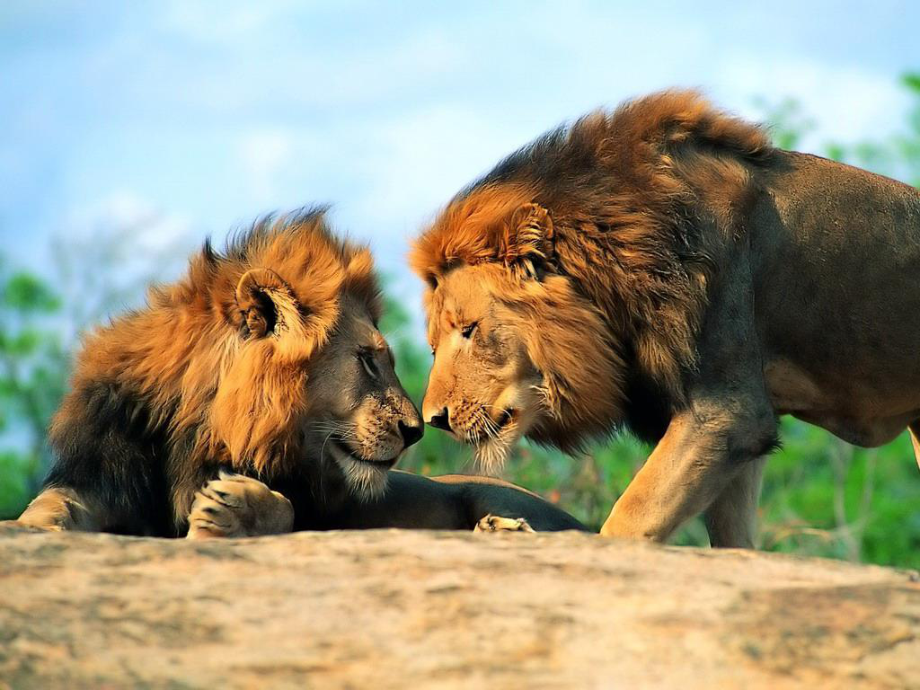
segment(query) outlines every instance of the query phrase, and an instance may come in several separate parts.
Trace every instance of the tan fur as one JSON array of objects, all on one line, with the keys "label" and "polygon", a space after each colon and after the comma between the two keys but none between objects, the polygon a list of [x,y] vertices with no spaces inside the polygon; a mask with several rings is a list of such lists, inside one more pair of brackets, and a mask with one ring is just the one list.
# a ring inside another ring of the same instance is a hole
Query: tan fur
[{"label": "tan fur", "polygon": [[291,501],[278,492],[270,490],[265,484],[251,478],[222,472],[219,479],[211,481],[196,494],[189,516],[189,527],[187,538],[197,540],[219,538],[235,538],[283,534],[291,531],[294,523],[294,511]]},{"label": "tan fur", "polygon": [[[454,267],[497,261],[509,266],[520,254],[551,254],[550,266],[564,265],[567,284],[585,295],[612,326],[605,338],[618,338],[612,349],[622,351],[626,341],[635,346],[639,365],[677,397],[681,397],[680,369],[694,366],[694,339],[705,300],[709,251],[703,238],[684,237],[676,225],[684,206],[702,196],[711,198],[716,213],[712,221],[730,235],[734,224],[733,204],[750,178],[738,155],[756,160],[768,160],[771,150],[767,136],[758,128],[718,112],[695,93],[667,92],[654,97],[637,100],[610,114],[598,111],[579,120],[569,129],[552,133],[593,156],[600,173],[611,171],[618,179],[572,191],[548,187],[538,170],[511,180],[491,176],[456,197],[415,243],[410,260],[414,269],[432,286]],[[549,210],[557,228],[536,241],[533,226],[522,240],[508,244],[507,236],[519,234],[521,209],[532,210],[534,200]],[[543,321],[540,328],[553,330],[542,338],[553,341],[569,325]],[[715,141],[721,149],[712,156],[699,156],[694,149]],[[541,292],[526,298],[531,309],[547,301]],[[679,239],[688,246],[674,246]]]},{"label": "tan fur", "polygon": [[52,531],[96,531],[100,529],[100,506],[87,504],[87,501],[70,489],[52,488],[44,491],[29,504],[17,521],[23,525],[42,528]]},{"label": "tan fur", "polygon": [[477,533],[482,533],[505,532],[505,531],[516,532],[534,533],[535,531],[524,518],[508,518],[489,514],[482,518],[476,525],[473,531]]},{"label": "tan fur", "polygon": [[[214,260],[208,251],[192,260],[187,277],[174,286],[150,288],[149,308],[121,318],[88,336],[76,364],[72,386],[78,389],[83,381],[110,379],[131,384],[141,396],[149,397],[158,416],[151,423],[166,422],[165,411],[176,404],[176,413],[167,423],[174,438],[193,428],[197,430],[197,459],[220,457],[236,467],[253,466],[258,472],[272,469],[294,450],[294,419],[308,410],[303,364],[326,342],[339,314],[340,295],[349,290],[367,299],[366,306],[376,317],[380,309],[369,250],[342,242],[324,228],[322,215],[313,215],[304,221],[267,218],[254,228],[245,248],[241,246]],[[250,267],[270,266],[277,274],[289,277],[292,294],[302,306],[307,318],[289,317],[286,336],[242,342],[237,337],[242,318],[235,301],[236,287]],[[52,437],[73,403],[69,398],[53,423]]]},{"label": "tan fur", "polygon": [[776,416],[791,413],[862,446],[884,444],[912,423],[915,443],[920,414],[920,362],[915,353],[920,331],[920,301],[915,268],[920,260],[920,194],[903,184],[815,157],[774,149],[762,129],[716,110],[696,93],[675,91],[640,98],[611,112],[599,111],[551,132],[499,163],[494,170],[459,193],[414,243],[410,263],[427,284],[428,332],[435,358],[422,411],[426,420],[477,446],[477,456],[487,465],[498,464],[521,435],[569,450],[625,425],[658,447],[617,504],[603,533],[664,540],[682,521],[704,510],[714,545],[750,546],[760,475],[758,458],[776,445]]}]

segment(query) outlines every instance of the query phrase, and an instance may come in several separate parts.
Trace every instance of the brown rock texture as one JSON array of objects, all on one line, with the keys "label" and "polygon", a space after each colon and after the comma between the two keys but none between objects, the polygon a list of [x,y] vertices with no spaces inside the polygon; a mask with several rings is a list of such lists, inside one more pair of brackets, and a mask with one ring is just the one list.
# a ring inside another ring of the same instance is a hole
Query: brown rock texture
[{"label": "brown rock texture", "polygon": [[916,573],[771,554],[659,547],[580,534],[486,534],[397,531],[303,533],[251,540],[200,542],[132,538],[92,534],[46,534],[0,525],[0,688],[566,688],[676,687],[681,688],[920,688],[920,583]]}]

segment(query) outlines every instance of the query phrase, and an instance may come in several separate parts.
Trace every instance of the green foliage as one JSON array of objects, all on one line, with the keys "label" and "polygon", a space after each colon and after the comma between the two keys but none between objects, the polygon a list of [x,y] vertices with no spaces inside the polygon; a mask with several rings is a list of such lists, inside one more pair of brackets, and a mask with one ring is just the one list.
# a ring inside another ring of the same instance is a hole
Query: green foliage
[{"label": "green foliage", "polygon": [[803,137],[813,132],[816,128],[816,122],[805,115],[799,102],[792,98],[786,98],[777,103],[773,104],[761,98],[755,100],[755,104],[765,115],[765,119],[768,124],[774,145],[780,148],[790,150],[798,149],[801,145]]},{"label": "green foliage", "polygon": [[9,273],[0,262],[0,431],[15,429],[17,433],[14,439],[4,438],[0,453],[0,519],[16,517],[34,493],[48,460],[45,439],[47,425],[63,394],[67,371],[66,364],[67,358],[56,332],[47,322],[60,309],[60,302],[49,286],[38,277],[24,272]]},{"label": "green foliage", "polygon": [[878,449],[859,449],[844,443],[822,430],[787,418],[783,423],[784,448],[770,459],[764,481],[764,499],[761,505],[763,546],[767,549],[914,567],[920,564],[920,512],[920,483],[909,437],[905,433],[894,442]]},{"label": "green foliage", "polygon": [[17,517],[30,499],[33,493],[30,489],[29,476],[33,471],[30,460],[25,454],[9,451],[0,451],[0,519],[8,519]]},{"label": "green foliage", "polygon": [[906,119],[906,127],[904,131],[886,140],[857,142],[848,146],[833,142],[826,145],[826,152],[829,157],[899,179],[920,188],[920,73],[908,73],[901,78],[901,82],[911,100]]},{"label": "green foliage", "polygon": [[43,282],[36,276],[23,272],[17,272],[8,278],[0,294],[0,305],[11,310],[24,314],[36,312],[54,312],[60,305],[59,300]]}]

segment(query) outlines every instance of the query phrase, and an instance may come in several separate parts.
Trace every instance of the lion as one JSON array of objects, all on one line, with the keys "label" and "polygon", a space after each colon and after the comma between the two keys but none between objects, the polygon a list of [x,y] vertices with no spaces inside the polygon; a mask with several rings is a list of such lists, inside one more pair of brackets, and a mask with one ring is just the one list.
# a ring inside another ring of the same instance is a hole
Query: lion
[{"label": "lion", "polygon": [[778,445],[778,418],[786,414],[822,427],[849,443],[869,447],[887,443],[908,427],[920,462],[920,192],[902,183],[820,157],[774,148],[764,129],[721,112],[695,92],[669,91],[634,100],[613,111],[598,111],[548,133],[500,162],[493,170],[458,193],[415,241],[409,261],[425,282],[428,335],[434,357],[422,410],[426,422],[476,446],[478,458],[488,468],[496,468],[521,436],[573,452],[590,439],[628,429],[656,447],[613,508],[602,534],[665,541],[687,518],[703,513],[712,546],[753,547],[761,476],[766,456]]},{"label": "lion", "polygon": [[486,530],[538,528],[579,529],[578,521],[526,491],[505,485],[466,489],[468,482],[439,483],[430,490],[423,478],[388,480],[390,469],[404,451],[423,436],[421,417],[395,375],[393,355],[377,326],[381,313],[380,292],[369,249],[336,237],[327,227],[322,207],[280,217],[265,217],[231,240],[222,254],[208,244],[190,260],[187,276],[175,284],[150,289],[147,307],[122,316],[88,336],[76,359],[71,388],[54,418],[48,435],[55,459],[42,491],[18,519],[22,524],[54,530],[108,531],[136,535],[202,538],[258,535],[347,526],[376,526],[387,518],[403,527],[428,526]]}]

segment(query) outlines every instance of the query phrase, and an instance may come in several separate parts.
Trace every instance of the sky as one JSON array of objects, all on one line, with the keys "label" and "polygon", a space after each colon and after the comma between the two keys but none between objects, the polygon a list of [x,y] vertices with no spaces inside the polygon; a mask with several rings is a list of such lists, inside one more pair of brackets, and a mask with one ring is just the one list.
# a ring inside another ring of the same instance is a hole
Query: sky
[{"label": "sky", "polygon": [[[127,247],[153,263],[144,269],[156,279],[172,279],[176,265],[160,260],[163,248],[198,246],[207,235],[220,244],[227,232],[267,212],[331,202],[333,226],[370,244],[401,297],[416,301],[421,287],[403,263],[410,239],[458,189],[541,132],[590,110],[665,87],[698,87],[725,109],[756,119],[764,115],[758,99],[774,104],[793,96],[817,125],[802,147],[819,152],[826,141],[851,142],[896,131],[905,118],[906,99],[896,80],[907,70],[920,70],[920,2],[623,3],[613,2],[286,2],[59,2],[3,0],[0,13],[0,252],[15,266],[45,272],[53,249],[127,229]],[[70,249],[72,261],[90,260]]]}]

